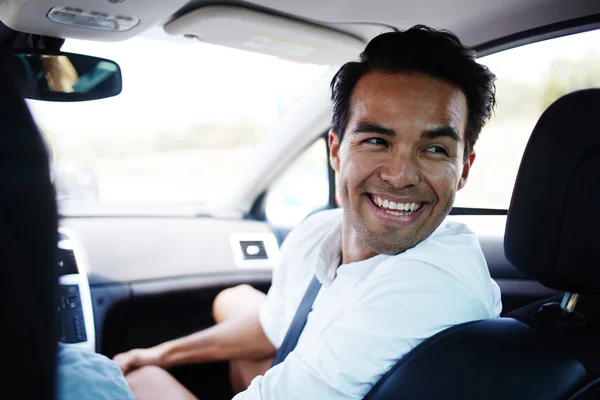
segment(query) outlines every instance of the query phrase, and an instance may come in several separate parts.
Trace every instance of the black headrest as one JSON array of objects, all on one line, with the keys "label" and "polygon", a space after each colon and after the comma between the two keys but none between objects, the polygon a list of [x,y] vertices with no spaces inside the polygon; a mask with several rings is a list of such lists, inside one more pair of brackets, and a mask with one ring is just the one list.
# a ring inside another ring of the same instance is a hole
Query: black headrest
[{"label": "black headrest", "polygon": [[516,181],[508,214],[504,245],[507,259],[522,272],[549,287],[564,291],[580,293],[600,293],[600,266],[596,252],[600,247],[600,89],[589,89],[568,94],[551,105],[543,114],[535,127],[524,153]]},{"label": "black headrest", "polygon": [[0,256],[2,271],[0,282],[0,319],[4,338],[2,356],[7,368],[0,379],[3,393],[18,393],[21,398],[52,399],[55,393],[56,353],[57,334],[56,327],[57,283],[56,279],[57,217],[54,193],[50,179],[48,159],[46,148],[33,122],[26,105],[13,85],[7,66],[0,59]]}]

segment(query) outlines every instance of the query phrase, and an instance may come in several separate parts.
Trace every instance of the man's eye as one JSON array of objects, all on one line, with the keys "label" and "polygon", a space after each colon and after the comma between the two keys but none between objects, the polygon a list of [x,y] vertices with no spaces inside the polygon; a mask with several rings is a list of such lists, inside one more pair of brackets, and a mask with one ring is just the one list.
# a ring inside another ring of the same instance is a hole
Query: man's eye
[{"label": "man's eye", "polygon": [[381,138],[370,138],[363,141],[363,143],[366,143],[381,146],[387,146],[387,141]]},{"label": "man's eye", "polygon": [[445,148],[444,148],[440,146],[430,146],[424,151],[436,154],[441,154],[448,155],[448,153]]}]

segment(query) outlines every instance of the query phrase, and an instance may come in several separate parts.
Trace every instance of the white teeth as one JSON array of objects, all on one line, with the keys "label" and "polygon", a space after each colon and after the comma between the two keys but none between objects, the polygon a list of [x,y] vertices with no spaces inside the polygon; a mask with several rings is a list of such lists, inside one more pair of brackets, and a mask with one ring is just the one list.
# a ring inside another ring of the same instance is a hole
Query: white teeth
[{"label": "white teeth", "polygon": [[386,213],[396,216],[401,216],[405,215],[405,214],[398,212],[393,211],[385,210]]},{"label": "white teeth", "polygon": [[377,196],[373,196],[374,202],[381,208],[385,208],[390,213],[396,215],[405,215],[395,212],[391,212],[391,210],[403,211],[408,212],[414,212],[420,209],[421,205],[418,203],[397,203],[393,201],[385,200]]}]

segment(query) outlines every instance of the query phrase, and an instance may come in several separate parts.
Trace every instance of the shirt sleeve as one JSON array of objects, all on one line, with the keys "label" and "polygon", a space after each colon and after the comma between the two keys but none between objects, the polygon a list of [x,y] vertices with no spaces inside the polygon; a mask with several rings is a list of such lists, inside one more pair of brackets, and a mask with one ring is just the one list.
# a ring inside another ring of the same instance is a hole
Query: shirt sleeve
[{"label": "shirt sleeve", "polygon": [[290,232],[281,246],[278,264],[273,272],[272,284],[268,292],[266,301],[259,311],[259,320],[264,333],[277,350],[281,345],[300,301],[314,274],[314,265],[298,265],[297,260],[306,258],[304,253],[315,251],[315,247],[320,243],[319,235],[314,234],[315,229],[322,229],[322,217],[330,215],[326,213],[317,213],[310,216],[297,227]]},{"label": "shirt sleeve", "polygon": [[409,260],[401,265],[380,265],[364,285],[363,294],[341,316],[324,329],[320,337],[302,341],[283,363],[269,370],[265,375],[255,378],[247,390],[237,395],[234,400],[321,399],[325,400],[362,399],[387,370],[400,358],[425,339],[453,325],[474,320],[490,318],[489,311],[469,286],[443,268],[418,260]]}]

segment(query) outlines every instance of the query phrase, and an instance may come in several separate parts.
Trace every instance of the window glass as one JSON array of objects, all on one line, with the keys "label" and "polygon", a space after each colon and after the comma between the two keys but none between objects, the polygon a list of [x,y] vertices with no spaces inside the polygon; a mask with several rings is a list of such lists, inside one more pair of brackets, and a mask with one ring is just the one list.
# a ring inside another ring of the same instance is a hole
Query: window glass
[{"label": "window glass", "polygon": [[296,160],[273,185],[267,196],[265,208],[267,219],[272,225],[283,227],[294,227],[313,211],[327,207],[329,200],[329,190],[327,148],[325,139],[319,139]]},{"label": "window glass", "polygon": [[485,127],[475,147],[477,155],[466,187],[457,193],[455,206],[477,208],[508,209],[516,176],[522,155],[533,128],[544,110],[559,97],[572,91],[600,86],[600,30],[549,40],[508,50],[482,58],[478,61],[490,68],[497,76],[497,109],[489,124]]},{"label": "window glass", "polygon": [[136,37],[116,44],[75,40],[67,40],[62,50],[108,58],[120,64],[123,75],[123,92],[114,98],[78,103],[27,102],[51,149],[53,173],[59,199],[64,202],[143,203],[202,203],[220,193],[229,192],[242,164],[263,136],[313,83],[328,70],[328,66],[302,64],[260,54],[217,46],[186,39]]}]

